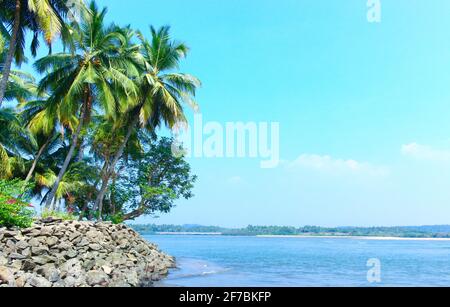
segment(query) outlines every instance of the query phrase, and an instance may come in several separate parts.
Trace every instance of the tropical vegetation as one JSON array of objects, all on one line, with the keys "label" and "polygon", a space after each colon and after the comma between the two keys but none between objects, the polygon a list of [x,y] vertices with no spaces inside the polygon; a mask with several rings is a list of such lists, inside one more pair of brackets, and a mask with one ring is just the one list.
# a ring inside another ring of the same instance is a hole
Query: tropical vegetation
[{"label": "tropical vegetation", "polygon": [[297,227],[287,226],[248,226],[244,228],[228,228],[213,226],[191,225],[164,225],[147,224],[143,225],[131,225],[136,231],[146,234],[173,233],[198,234],[198,233],[231,236],[315,236],[340,237],[344,236],[363,237],[387,237],[410,238],[450,238],[450,225],[420,226],[384,227],[340,227],[332,228],[328,227],[312,226]]},{"label": "tropical vegetation", "polygon": [[[172,128],[180,122],[186,123],[186,106],[196,106],[195,95],[201,84],[197,77],[180,72],[179,63],[188,55],[189,49],[185,44],[172,40],[169,26],[158,28],[151,26],[147,35],[130,27],[106,23],[107,9],[98,7],[95,2],[70,1],[78,10],[78,18],[72,18],[71,8],[66,5],[69,1],[55,0],[0,0],[0,63],[1,67],[0,100],[0,179],[4,187],[10,186],[8,193],[0,191],[5,199],[0,205],[4,209],[12,199],[19,200],[28,194],[44,216],[59,216],[65,219],[93,219],[120,222],[137,218],[143,215],[155,215],[169,212],[179,198],[190,198],[196,178],[184,158],[172,155],[172,139],[159,137],[163,128]],[[32,34],[30,53],[35,58],[42,37],[49,50],[49,54],[34,61],[32,73],[17,70],[26,59],[27,51],[25,47],[27,32]],[[52,45],[57,40],[60,51]],[[21,192],[10,194],[10,189]],[[26,218],[30,213],[24,212]]]},{"label": "tropical vegetation", "polygon": [[0,179],[0,225],[7,227],[11,227],[15,226],[22,227],[28,227],[32,224],[34,212],[33,207],[29,202],[29,195],[24,195],[23,190],[24,184],[17,180],[9,182]]}]

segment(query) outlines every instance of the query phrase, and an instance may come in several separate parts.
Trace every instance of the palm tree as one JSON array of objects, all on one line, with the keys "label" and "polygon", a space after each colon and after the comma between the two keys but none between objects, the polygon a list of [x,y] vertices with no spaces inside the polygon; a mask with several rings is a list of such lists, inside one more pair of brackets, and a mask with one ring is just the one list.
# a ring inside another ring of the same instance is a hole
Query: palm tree
[{"label": "palm tree", "polygon": [[58,112],[54,108],[58,106],[50,105],[48,100],[38,100],[34,101],[27,101],[24,103],[20,104],[20,115],[22,123],[29,131],[29,133],[34,140],[27,148],[27,155],[32,157],[32,164],[29,166],[27,174],[25,178],[25,183],[28,183],[32,178],[38,164],[41,158],[48,150],[52,148],[63,139],[62,133],[58,130],[59,124],[59,120],[57,116]]},{"label": "palm tree", "polygon": [[[67,1],[63,0],[1,0],[0,5],[1,9],[0,14],[0,29],[3,34],[9,32],[9,48],[6,57],[2,66],[2,79],[0,83],[0,107],[3,101],[11,69],[12,63],[14,57],[17,64],[22,63],[24,59],[25,33],[27,29],[32,31],[34,35],[31,47],[32,54],[36,56],[36,51],[39,45],[39,36],[42,34],[46,43],[50,46],[55,37],[60,34],[64,24],[63,19],[71,9],[67,5]],[[83,0],[72,0],[72,3],[76,3],[79,8],[83,7]],[[8,32],[6,27],[11,28]]]},{"label": "palm tree", "polygon": [[20,123],[15,115],[13,110],[4,108],[5,109],[0,109],[0,179],[9,178],[12,173],[10,157],[15,150],[15,145],[13,136],[15,130],[20,129]]},{"label": "palm tree", "polygon": [[[0,108],[0,177],[4,178],[11,176],[13,169],[13,158],[17,163],[24,148],[22,145],[27,146],[33,146],[35,143],[28,132],[23,126],[20,119],[13,108]],[[37,91],[34,82],[34,78],[30,75],[26,73],[18,71],[11,71],[11,73],[5,93],[5,99],[9,101],[14,101],[23,102],[35,95]]]},{"label": "palm tree", "polygon": [[125,135],[121,144],[112,159],[103,177],[102,185],[94,207],[98,208],[100,220],[102,215],[103,200],[107,190],[109,182],[115,171],[115,167],[122,156],[129,140],[136,128],[143,127],[153,131],[163,123],[171,129],[177,122],[186,122],[185,116],[182,104],[186,103],[192,106],[196,105],[194,99],[197,87],[201,86],[201,82],[194,76],[177,72],[180,60],[186,56],[189,50],[186,45],[171,40],[169,33],[171,28],[165,26],[157,30],[152,27],[150,28],[152,38],[150,42],[138,31],[138,37],[141,43],[140,49],[142,56],[141,73],[136,80],[140,93],[136,104],[130,103],[129,111],[126,115]]},{"label": "palm tree", "polygon": [[[55,195],[55,199],[51,207],[46,207],[46,209],[52,211],[56,211],[58,208],[57,204],[62,202],[63,199],[71,203],[72,195],[78,191],[84,188],[87,184],[84,177],[88,174],[91,175],[90,167],[82,163],[77,164],[73,164],[64,175],[58,187],[58,189]],[[58,176],[51,170],[47,170],[45,173],[36,173],[36,183],[38,187],[43,188],[50,189],[53,185]],[[49,197],[47,194],[47,198]]]},{"label": "palm tree", "polygon": [[72,27],[72,36],[74,53],[60,53],[46,56],[35,63],[35,67],[38,72],[48,74],[40,81],[39,88],[42,92],[49,90],[53,91],[49,100],[59,105],[58,110],[61,124],[69,126],[75,119],[77,123],[76,127],[70,127],[72,132],[71,147],[49,194],[46,203],[46,207],[50,208],[61,181],[71,161],[76,149],[82,129],[90,120],[91,114],[95,103],[107,117],[114,118],[120,104],[136,95],[137,91],[133,82],[128,78],[128,74],[135,70],[129,58],[120,51],[126,39],[123,30],[114,25],[106,27],[104,21],[106,9],[100,11],[94,2],[90,3],[89,10],[82,15],[79,27]]},{"label": "palm tree", "polygon": [[[35,78],[30,74],[22,71],[16,70],[11,70],[6,87],[4,95],[4,100],[9,101],[15,101],[22,102],[31,98],[37,93],[37,86],[35,83]],[[6,42],[4,36],[0,34],[0,63],[3,63],[6,57],[6,51],[4,47]]]}]

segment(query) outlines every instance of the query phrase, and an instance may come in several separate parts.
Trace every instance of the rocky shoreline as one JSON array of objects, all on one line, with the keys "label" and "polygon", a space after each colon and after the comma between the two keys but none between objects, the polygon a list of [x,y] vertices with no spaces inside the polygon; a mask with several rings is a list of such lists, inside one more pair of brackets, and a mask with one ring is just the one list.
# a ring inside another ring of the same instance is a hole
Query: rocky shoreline
[{"label": "rocky shoreline", "polygon": [[166,276],[169,269],[175,267],[175,259],[159,251],[157,246],[146,241],[135,231],[124,225],[114,225],[110,223],[99,223],[55,220],[50,218],[36,222],[30,229],[15,230],[0,228],[0,287],[149,287]]}]

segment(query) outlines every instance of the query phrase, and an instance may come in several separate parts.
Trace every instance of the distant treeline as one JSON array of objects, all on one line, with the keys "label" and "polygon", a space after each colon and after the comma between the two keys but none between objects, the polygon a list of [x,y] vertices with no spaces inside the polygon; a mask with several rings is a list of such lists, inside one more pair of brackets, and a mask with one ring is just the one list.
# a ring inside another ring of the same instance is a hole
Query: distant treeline
[{"label": "distant treeline", "polygon": [[245,228],[234,229],[212,226],[190,225],[161,225],[147,224],[145,225],[129,225],[137,231],[141,233],[153,234],[162,233],[221,233],[222,235],[239,236],[276,235],[303,235],[326,236],[369,236],[392,237],[423,238],[450,238],[450,225],[430,226],[385,227],[372,227],[368,228],[356,227],[344,227],[330,228],[314,226],[295,227],[277,226],[249,226]]}]

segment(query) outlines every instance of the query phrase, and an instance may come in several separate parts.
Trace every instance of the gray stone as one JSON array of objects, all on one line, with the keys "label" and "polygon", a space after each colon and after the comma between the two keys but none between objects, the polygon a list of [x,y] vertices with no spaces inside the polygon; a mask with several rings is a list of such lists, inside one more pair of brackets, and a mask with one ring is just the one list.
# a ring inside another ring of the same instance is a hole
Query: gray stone
[{"label": "gray stone", "polygon": [[64,286],[67,287],[75,287],[76,279],[74,277],[70,276],[66,277],[63,281],[64,281]]},{"label": "gray stone", "polygon": [[19,233],[18,231],[14,231],[4,230],[6,231],[2,231],[2,233],[5,238],[9,238],[17,236]]},{"label": "gray stone", "polygon": [[15,279],[16,287],[22,288],[23,287],[24,287],[28,280],[28,279],[32,277],[33,275],[29,273],[25,273]]},{"label": "gray stone", "polygon": [[107,264],[107,261],[104,259],[100,258],[96,258],[95,261],[95,266],[97,267],[101,267]]},{"label": "gray stone", "polygon": [[6,243],[6,247],[10,248],[10,249],[14,250],[16,249],[16,245],[15,244],[12,240],[8,240]]},{"label": "gray stone", "polygon": [[59,218],[47,217],[49,218],[43,219],[42,218],[41,223],[46,224],[54,223],[59,222],[60,222],[63,220]]},{"label": "gray stone", "polygon": [[73,258],[77,257],[78,253],[76,250],[72,249],[71,249],[67,251],[66,256],[69,258]]},{"label": "gray stone", "polygon": [[25,241],[20,241],[16,243],[16,248],[20,249],[21,250],[28,248],[30,245]]},{"label": "gray stone", "polygon": [[53,233],[53,228],[49,227],[43,227],[40,232],[40,236],[51,236]]},{"label": "gray stone", "polygon": [[31,251],[32,253],[32,255],[37,256],[48,254],[49,250],[48,247],[44,246],[40,246],[36,247],[32,247]]},{"label": "gray stone", "polygon": [[159,280],[174,264],[174,259],[160,252],[156,245],[147,243],[136,233],[124,225],[115,225],[103,223],[77,222],[63,222],[55,221],[44,223],[38,221],[36,225],[21,232],[17,232],[4,236],[5,229],[0,229],[0,265],[8,270],[3,269],[3,275],[12,272],[13,278],[8,277],[8,282],[1,281],[0,286],[35,287],[44,287],[49,286],[60,287],[113,286],[111,287],[147,286],[152,284],[152,280]]},{"label": "gray stone", "polygon": [[75,259],[71,259],[64,263],[60,266],[61,273],[61,277],[69,276],[78,277],[83,274],[82,264],[78,259],[74,258]]},{"label": "gray stone", "polygon": [[57,247],[58,249],[63,250],[69,250],[72,246],[72,245],[66,242],[61,242]]},{"label": "gray stone", "polygon": [[28,243],[30,246],[34,247],[38,247],[40,244],[40,242],[35,238],[33,238],[29,240]]},{"label": "gray stone", "polygon": [[86,275],[86,280],[88,284],[88,285],[93,286],[105,284],[108,279],[108,276],[103,271],[99,271],[93,270],[95,271],[89,271]]},{"label": "gray stone", "polygon": [[104,265],[101,267],[104,272],[109,275],[112,273],[113,269],[110,267],[106,265]]},{"label": "gray stone", "polygon": [[66,287],[66,285],[64,281],[60,279],[59,281],[54,282],[52,287],[55,288],[62,288]]},{"label": "gray stone", "polygon": [[95,260],[88,260],[83,263],[83,268],[87,271],[89,271],[93,269],[95,265]]},{"label": "gray stone", "polygon": [[72,233],[69,236],[69,241],[73,241],[83,235],[80,232],[76,231]]},{"label": "gray stone", "polygon": [[115,252],[116,253],[112,253],[109,258],[110,258],[111,263],[114,265],[121,265],[126,263],[126,259],[122,256],[122,254]]},{"label": "gray stone", "polygon": [[32,261],[33,261],[38,265],[43,265],[51,262],[55,262],[57,259],[53,257],[46,255],[41,255],[43,256],[38,256],[32,257]]},{"label": "gray stone", "polygon": [[51,282],[50,282],[46,279],[44,277],[34,276],[28,280],[28,284],[34,287],[38,287],[40,288],[47,287],[47,288],[52,286]]},{"label": "gray stone", "polygon": [[46,277],[49,281],[53,283],[57,282],[61,279],[60,272],[58,270],[54,269],[52,269],[46,276]]},{"label": "gray stone", "polygon": [[21,254],[25,257],[27,257],[27,258],[31,256],[31,248],[27,247],[29,248],[27,248],[23,250],[22,250]]},{"label": "gray stone", "polygon": [[86,237],[90,240],[94,242],[97,242],[104,237],[102,233],[98,231],[94,230],[91,230],[86,233]]},{"label": "gray stone", "polygon": [[139,279],[136,271],[130,271],[126,276],[127,281],[131,286],[136,287],[139,285]]},{"label": "gray stone", "polygon": [[13,252],[15,253],[11,253],[9,256],[10,259],[26,259],[27,257],[21,254],[17,253]]},{"label": "gray stone", "polygon": [[54,237],[51,237],[47,238],[46,243],[48,247],[52,247],[57,244],[59,240],[58,238],[53,236]]},{"label": "gray stone", "polygon": [[86,238],[82,238],[82,239],[77,245],[77,246],[82,247],[88,246],[90,243],[88,239]]},{"label": "gray stone", "polygon": [[4,266],[0,266],[0,281],[8,283],[10,283],[14,281],[14,273],[11,269]]},{"label": "gray stone", "polygon": [[98,251],[102,249],[102,246],[98,244],[89,244],[89,248],[94,251]]},{"label": "gray stone", "polygon": [[24,260],[23,262],[22,269],[24,271],[30,271],[34,270],[35,266],[36,268],[36,263],[32,261],[28,260]]},{"label": "gray stone", "polygon": [[0,253],[0,266],[6,265],[8,262],[7,258],[6,258],[2,255]]},{"label": "gray stone", "polygon": [[81,242],[82,238],[81,236],[79,237],[78,237],[73,240],[72,239],[72,244],[75,245],[79,244]]},{"label": "gray stone", "polygon": [[22,263],[24,263],[20,260],[14,260],[13,262],[12,260],[11,267],[18,271],[22,268]]},{"label": "gray stone", "polygon": [[114,288],[130,288],[131,286],[126,280],[125,276],[124,278],[117,279],[111,282],[108,286]]}]

